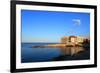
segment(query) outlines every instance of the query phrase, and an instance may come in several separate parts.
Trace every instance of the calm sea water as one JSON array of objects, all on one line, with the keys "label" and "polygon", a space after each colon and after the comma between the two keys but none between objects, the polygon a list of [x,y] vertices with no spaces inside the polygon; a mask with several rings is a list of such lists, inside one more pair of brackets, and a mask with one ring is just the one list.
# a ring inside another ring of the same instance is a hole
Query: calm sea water
[{"label": "calm sea water", "polygon": [[79,60],[83,59],[81,60],[85,59],[89,59],[90,57],[90,55],[89,50],[84,49],[86,48],[80,47],[74,47],[60,48],[34,48],[31,46],[41,46],[50,44],[52,43],[22,43],[21,46],[21,61],[22,63],[33,62],[38,62],[53,61],[68,60]]}]

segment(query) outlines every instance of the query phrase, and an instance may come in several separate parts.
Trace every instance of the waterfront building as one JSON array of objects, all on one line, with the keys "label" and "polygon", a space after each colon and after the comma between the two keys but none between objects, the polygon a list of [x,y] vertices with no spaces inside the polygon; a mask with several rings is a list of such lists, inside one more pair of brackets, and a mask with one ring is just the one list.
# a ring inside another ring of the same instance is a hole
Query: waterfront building
[{"label": "waterfront building", "polygon": [[61,43],[68,44],[70,43],[75,44],[83,43],[84,42],[84,38],[79,36],[65,36],[61,38]]}]

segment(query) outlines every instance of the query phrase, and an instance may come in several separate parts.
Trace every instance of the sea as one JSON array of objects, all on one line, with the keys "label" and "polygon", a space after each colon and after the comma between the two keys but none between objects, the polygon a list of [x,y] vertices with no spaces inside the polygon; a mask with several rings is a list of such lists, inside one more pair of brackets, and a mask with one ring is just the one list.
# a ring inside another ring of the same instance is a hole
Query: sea
[{"label": "sea", "polygon": [[90,49],[88,48],[89,49],[82,47],[70,47],[56,48],[39,48],[41,47],[37,48],[33,48],[33,46],[41,46],[51,44],[60,44],[58,43],[21,43],[21,62],[23,63],[38,62],[42,62],[57,61],[63,61],[67,60],[65,61],[72,60],[83,60],[90,59]]}]

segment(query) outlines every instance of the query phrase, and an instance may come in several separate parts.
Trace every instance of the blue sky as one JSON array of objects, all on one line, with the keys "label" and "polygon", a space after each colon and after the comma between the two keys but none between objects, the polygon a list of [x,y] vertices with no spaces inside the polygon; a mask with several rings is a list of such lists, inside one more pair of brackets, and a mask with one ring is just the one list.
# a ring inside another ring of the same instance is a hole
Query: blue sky
[{"label": "blue sky", "polygon": [[66,36],[73,36],[71,35],[78,36],[83,36],[85,37],[90,35],[90,15],[89,13],[85,13],[71,12],[63,12],[47,11],[31,10],[21,10],[21,20],[22,32],[21,30],[22,36],[22,42],[60,42],[61,37]]}]

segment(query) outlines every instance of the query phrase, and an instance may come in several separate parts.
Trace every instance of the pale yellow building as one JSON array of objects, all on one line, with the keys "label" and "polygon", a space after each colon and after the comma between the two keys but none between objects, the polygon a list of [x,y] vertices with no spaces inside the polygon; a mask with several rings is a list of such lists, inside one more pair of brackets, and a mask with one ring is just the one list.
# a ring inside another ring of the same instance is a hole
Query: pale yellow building
[{"label": "pale yellow building", "polygon": [[69,37],[67,36],[65,36],[61,38],[61,43],[65,43],[63,44],[68,43],[69,43]]},{"label": "pale yellow building", "polygon": [[79,36],[77,36],[77,42],[80,43],[84,42],[84,38]]},{"label": "pale yellow building", "polygon": [[61,43],[67,44],[71,43],[75,44],[82,43],[84,40],[84,38],[79,36],[65,36],[61,38]]}]

